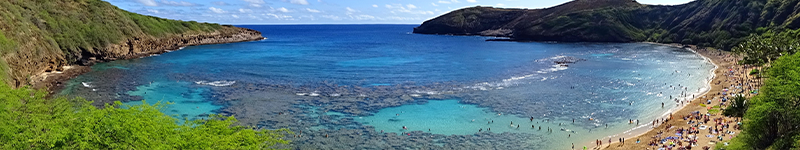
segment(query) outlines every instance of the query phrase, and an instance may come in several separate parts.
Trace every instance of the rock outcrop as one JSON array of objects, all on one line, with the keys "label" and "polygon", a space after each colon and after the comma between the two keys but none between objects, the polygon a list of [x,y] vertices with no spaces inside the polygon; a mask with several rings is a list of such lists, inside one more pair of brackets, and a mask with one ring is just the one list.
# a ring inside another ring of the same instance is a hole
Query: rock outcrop
[{"label": "rock outcrop", "polygon": [[[86,50],[78,54],[79,62],[58,62],[63,60],[51,60],[15,61],[9,62],[9,66],[13,69],[29,71],[18,73],[31,75],[28,83],[18,83],[21,85],[32,85],[37,88],[49,88],[57,86],[62,81],[89,71],[88,67],[79,67],[82,66],[90,66],[98,62],[103,62],[121,59],[131,59],[149,56],[153,54],[159,54],[164,53],[170,50],[176,50],[186,46],[240,42],[260,40],[265,39],[260,32],[255,30],[235,27],[227,27],[214,32],[198,32],[172,35],[165,37],[158,38],[149,36],[129,38],[118,44],[111,44],[99,49]],[[64,68],[75,68],[70,71]],[[79,66],[68,66],[70,65],[81,65]]]}]

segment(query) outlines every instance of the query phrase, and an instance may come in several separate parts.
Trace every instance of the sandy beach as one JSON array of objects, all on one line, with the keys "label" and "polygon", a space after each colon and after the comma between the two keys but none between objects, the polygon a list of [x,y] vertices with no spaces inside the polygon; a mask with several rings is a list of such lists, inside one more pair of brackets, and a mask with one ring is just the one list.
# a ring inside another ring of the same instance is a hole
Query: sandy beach
[{"label": "sandy beach", "polygon": [[[657,149],[671,146],[676,149],[683,146],[688,146],[690,141],[695,144],[691,148],[701,149],[707,146],[712,148],[721,143],[718,137],[722,137],[723,141],[728,141],[740,132],[735,126],[736,122],[739,118],[724,117],[719,113],[706,116],[709,111],[709,107],[718,106],[723,102],[719,99],[724,93],[720,92],[737,84],[737,79],[748,78],[746,74],[752,69],[736,64],[737,59],[731,56],[730,52],[714,50],[698,49],[692,46],[692,48],[697,53],[709,59],[718,68],[713,71],[715,75],[710,84],[710,90],[705,94],[696,98],[687,104],[683,105],[682,108],[659,120],[649,121],[642,121],[643,124],[650,124],[655,126],[646,127],[649,130],[645,132],[620,134],[610,139],[598,139],[602,145],[591,148],[594,149],[608,149],[612,150],[619,149],[624,150],[639,149],[643,150],[648,149]],[[696,127],[697,123],[688,123],[692,121],[706,122],[707,129]],[[680,140],[662,140],[669,137],[676,137]],[[756,89],[760,83],[755,83],[749,88]],[[712,133],[711,128],[717,129],[718,126],[720,132]],[[743,86],[751,86],[742,81]],[[694,116],[690,116],[694,112],[700,112]],[[624,138],[624,142],[620,142],[620,138]],[[746,97],[754,96],[747,93]],[[728,132],[732,132],[735,134],[724,134]],[[711,100],[711,104],[707,104],[708,100]],[[683,133],[677,137],[677,133]],[[609,145],[608,141],[612,141]],[[680,144],[676,141],[681,141]]]}]

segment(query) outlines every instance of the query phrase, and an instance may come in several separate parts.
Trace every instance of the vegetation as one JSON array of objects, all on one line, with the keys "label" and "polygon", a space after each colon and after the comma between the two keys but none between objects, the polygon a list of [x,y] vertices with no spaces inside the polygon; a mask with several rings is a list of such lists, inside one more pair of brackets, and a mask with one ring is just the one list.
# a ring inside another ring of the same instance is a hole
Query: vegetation
[{"label": "vegetation", "polygon": [[768,77],[760,91],[760,94],[751,99],[749,106],[744,116],[744,120],[743,133],[736,138],[733,142],[740,142],[731,149],[793,149],[800,148],[800,127],[796,126],[800,123],[800,91],[800,60],[800,54],[784,56],[772,63],[772,67],[766,71]]},{"label": "vegetation", "polygon": [[643,5],[631,0],[576,0],[557,6],[544,9],[534,9],[530,10],[477,7],[461,9],[427,21],[419,27],[415,29],[415,33],[438,34],[478,34],[485,30],[512,29],[513,33],[507,35],[519,40],[585,42],[640,42],[644,41],[666,43],[676,43],[697,45],[703,47],[714,47],[725,50],[730,50],[740,43],[753,40],[748,37],[752,34],[760,34],[781,29],[795,29],[800,28],[800,12],[799,0],[696,0],[686,4],[673,6]]},{"label": "vegetation", "polygon": [[741,63],[746,64],[755,64],[759,65],[768,64],[783,55],[790,55],[798,52],[800,47],[800,41],[796,34],[797,30],[779,33],[771,32],[765,33],[761,35],[752,35],[747,38],[749,39],[732,49],[734,53],[745,56]]},{"label": "vegetation", "polygon": [[14,83],[10,85],[17,87],[25,84],[28,75],[39,72],[43,67],[42,63],[52,63],[52,67],[68,64],[74,64],[81,59],[104,54],[101,49],[110,44],[118,44],[125,40],[133,38],[163,37],[178,33],[215,31],[226,27],[216,24],[179,21],[146,16],[125,11],[102,0],[1,0],[0,5],[0,45],[0,55],[4,61],[0,61],[0,66],[7,66],[14,69],[14,73],[0,68],[0,73],[8,77],[0,78],[0,82]]},{"label": "vegetation", "polygon": [[766,77],[763,87],[758,90],[760,94],[747,101],[740,96],[733,99],[730,107],[725,111],[725,115],[738,116],[743,116],[743,132],[731,141],[731,145],[720,148],[731,149],[800,149],[800,126],[796,126],[800,123],[800,54],[797,54],[797,31],[790,30],[778,33],[769,33],[751,36],[748,41],[741,44],[734,52],[744,55],[742,63],[751,64],[765,64],[769,67],[760,74]]},{"label": "vegetation", "polygon": [[758,69],[755,69],[751,70],[752,71],[748,74],[751,75],[755,75],[759,74],[759,70]]},{"label": "vegetation", "polygon": [[730,106],[726,107],[724,111],[723,110],[723,115],[727,116],[738,117],[743,117],[745,113],[747,110],[747,102],[746,104],[747,99],[741,95],[736,95],[730,102]]},{"label": "vegetation", "polygon": [[233,117],[226,117],[214,115],[207,120],[199,120],[186,122],[178,124],[177,119],[165,115],[159,111],[163,104],[150,105],[146,104],[131,106],[124,106],[119,102],[102,109],[98,109],[90,105],[89,101],[78,99],[70,99],[62,98],[46,99],[46,91],[35,91],[25,88],[14,89],[0,82],[0,128],[0,149],[265,149],[277,144],[287,144],[288,141],[280,139],[286,134],[293,134],[286,129],[276,130],[254,130],[247,127],[233,125],[237,120]]}]

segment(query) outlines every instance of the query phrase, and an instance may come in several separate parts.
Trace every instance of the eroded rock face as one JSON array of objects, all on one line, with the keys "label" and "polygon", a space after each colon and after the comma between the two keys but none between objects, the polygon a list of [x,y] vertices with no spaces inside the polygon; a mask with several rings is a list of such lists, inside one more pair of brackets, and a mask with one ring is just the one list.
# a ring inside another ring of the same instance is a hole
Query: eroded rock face
[{"label": "eroded rock face", "polygon": [[[60,76],[54,78],[65,78],[63,79],[48,79],[48,74],[54,72],[63,71],[64,66],[74,65],[89,66],[99,62],[111,61],[119,59],[129,59],[142,57],[166,52],[169,50],[176,50],[181,47],[197,45],[228,43],[259,40],[264,39],[259,31],[249,29],[233,27],[224,27],[216,31],[204,33],[200,32],[191,32],[182,34],[168,35],[164,37],[140,36],[123,40],[117,44],[111,44],[101,48],[85,49],[80,53],[66,54],[61,53],[47,54],[41,56],[26,54],[19,54],[22,59],[7,59],[13,77],[15,81],[14,86],[33,85],[38,88],[51,87],[53,83],[70,78],[72,76]],[[69,62],[65,59],[67,55],[74,56],[71,58],[79,58],[77,62]]]}]

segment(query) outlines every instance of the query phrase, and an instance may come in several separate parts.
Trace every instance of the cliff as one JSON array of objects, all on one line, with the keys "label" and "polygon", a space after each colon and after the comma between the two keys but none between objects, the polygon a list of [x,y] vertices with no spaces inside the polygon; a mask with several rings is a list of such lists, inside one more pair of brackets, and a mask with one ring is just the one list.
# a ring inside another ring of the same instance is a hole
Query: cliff
[{"label": "cliff", "polygon": [[800,6],[796,0],[698,0],[685,4],[672,6],[652,5],[644,5],[631,0],[575,0],[554,7],[542,9],[510,9],[483,7],[473,7],[456,10],[425,22],[420,26],[414,29],[414,33],[428,34],[476,35],[508,37],[520,41],[553,41],[576,42],[640,42],[647,41],[652,42],[694,44],[701,46],[729,49],[734,45],[739,43],[750,34],[758,34],[770,30],[797,29],[800,25]]},{"label": "cliff", "polygon": [[64,66],[77,65],[91,65],[97,62],[134,58],[176,49],[185,46],[258,40],[263,38],[258,31],[230,26],[215,24],[170,20],[136,14],[122,10],[106,2],[99,0],[10,0],[0,2],[0,58],[0,80],[16,87],[33,84],[44,80],[43,74],[60,72],[64,70]]}]

